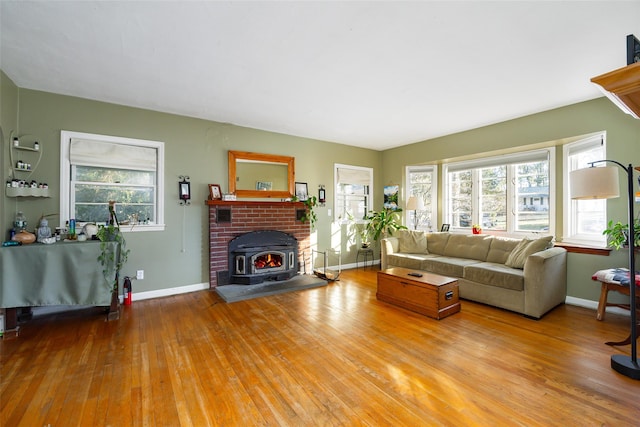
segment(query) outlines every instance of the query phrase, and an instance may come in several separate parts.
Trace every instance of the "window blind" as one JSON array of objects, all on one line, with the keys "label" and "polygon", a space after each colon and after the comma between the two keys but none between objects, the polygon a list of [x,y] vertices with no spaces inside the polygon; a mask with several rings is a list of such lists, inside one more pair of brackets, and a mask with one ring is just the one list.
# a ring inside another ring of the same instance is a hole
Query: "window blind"
[{"label": "window blind", "polygon": [[491,157],[469,161],[447,164],[447,172],[457,172],[470,169],[495,167],[512,164],[525,163],[539,161],[544,161],[549,159],[549,149],[542,150],[539,150],[507,155]]},{"label": "window blind", "polygon": [[122,169],[156,171],[157,157],[157,152],[155,148],[126,145],[116,143],[75,138],[71,138],[70,142],[69,153],[70,163],[74,165],[78,165]]},{"label": "window blind", "polygon": [[337,178],[337,182],[340,184],[351,184],[370,185],[371,178],[371,174],[370,170],[366,169],[358,169],[346,168],[338,167],[336,172]]}]

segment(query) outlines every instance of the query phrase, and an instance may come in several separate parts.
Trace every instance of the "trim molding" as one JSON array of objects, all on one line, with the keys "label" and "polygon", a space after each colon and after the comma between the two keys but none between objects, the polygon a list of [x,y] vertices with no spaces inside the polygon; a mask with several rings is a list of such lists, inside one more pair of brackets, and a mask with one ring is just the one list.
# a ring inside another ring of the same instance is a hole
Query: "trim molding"
[{"label": "trim molding", "polygon": [[[590,300],[568,296],[567,296],[564,303],[571,305],[592,309],[596,311],[598,306],[598,302]],[[617,307],[606,307],[605,312],[608,313],[617,314],[626,316],[630,316],[630,311]]]},{"label": "trim molding", "polygon": [[133,292],[132,297],[132,301],[136,301],[149,299],[169,296],[198,291],[203,290],[209,290],[209,283],[201,283],[197,284],[182,286],[151,291],[139,292]]}]

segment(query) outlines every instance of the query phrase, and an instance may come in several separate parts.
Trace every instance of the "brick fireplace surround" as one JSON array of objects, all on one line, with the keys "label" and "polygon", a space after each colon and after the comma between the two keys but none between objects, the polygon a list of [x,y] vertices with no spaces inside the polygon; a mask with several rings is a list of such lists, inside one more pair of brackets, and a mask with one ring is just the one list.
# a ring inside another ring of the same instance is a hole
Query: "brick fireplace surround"
[{"label": "brick fireplace surround", "polygon": [[296,220],[296,211],[306,209],[302,202],[256,201],[229,201],[210,200],[206,201],[209,209],[209,260],[210,288],[218,287],[218,274],[228,271],[228,242],[239,235],[252,231],[265,230],[276,230],[291,234],[298,240],[298,254],[300,269],[304,264],[304,258],[309,259],[311,255],[310,248],[310,224]]}]

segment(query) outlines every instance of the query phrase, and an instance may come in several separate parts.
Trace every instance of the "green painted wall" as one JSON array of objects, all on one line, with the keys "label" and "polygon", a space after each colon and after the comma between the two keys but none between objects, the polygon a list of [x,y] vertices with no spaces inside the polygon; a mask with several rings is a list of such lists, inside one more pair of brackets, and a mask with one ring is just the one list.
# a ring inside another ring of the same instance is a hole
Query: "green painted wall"
[{"label": "green painted wall", "polygon": [[[220,184],[223,192],[228,191],[227,174],[227,150],[249,151],[294,156],[296,160],[296,180],[308,183],[310,194],[316,194],[319,183],[326,185],[328,205],[317,209],[318,220],[313,236],[317,248],[340,247],[343,236],[333,228],[328,212],[332,207],[333,163],[338,162],[379,169],[382,154],[376,151],[268,132],[208,121],[25,89],[16,89],[19,101],[2,95],[9,105],[14,105],[19,114],[19,134],[38,135],[43,151],[43,160],[33,178],[50,183],[52,197],[48,199],[16,198],[1,197],[7,205],[2,222],[3,234],[9,229],[16,211],[24,210],[32,228],[41,214],[59,211],[59,171],[60,131],[64,130],[165,141],[165,214],[166,231],[160,232],[127,233],[127,242],[131,252],[125,271],[126,275],[135,275],[136,270],[145,269],[145,279],[134,283],[136,292],[156,290],[208,282],[208,211],[204,203],[208,196],[208,183]],[[192,204],[186,207],[179,206],[177,178],[181,175],[191,176]],[[355,261],[355,254],[345,253],[342,263]],[[5,134],[5,146],[9,143]]]},{"label": "green painted wall", "polygon": [[[223,192],[227,191],[227,151],[231,149],[294,156],[296,160],[296,181],[307,182],[311,194],[317,194],[318,185],[323,184],[327,190],[327,206],[317,208],[318,222],[313,237],[315,247],[320,250],[331,248],[342,250],[342,264],[355,262],[355,249],[345,236],[346,227],[334,224],[328,212],[333,210],[333,163],[343,163],[374,168],[374,209],[382,207],[382,185],[401,184],[401,199],[404,199],[404,168],[408,165],[439,163],[459,157],[478,155],[490,151],[522,149],[603,130],[607,130],[609,158],[640,165],[640,122],[622,113],[607,99],[601,98],[493,125],[380,152],[321,141],[262,131],[231,125],[19,88],[0,71],[1,126],[4,132],[3,161],[3,177],[7,177],[8,130],[15,129],[20,134],[37,134],[46,155],[34,178],[50,183],[53,196],[49,199],[10,199],[3,196],[2,221],[4,233],[8,229],[17,210],[24,210],[33,226],[42,213],[59,212],[59,142],[61,130],[66,130],[164,141],[166,145],[165,186],[165,232],[128,233],[128,244],[132,251],[125,274],[134,274],[137,269],[145,269],[145,280],[135,283],[135,291],[147,291],[208,282],[207,255],[208,248],[206,200],[209,182],[220,184]],[[598,287],[589,278],[595,269],[626,265],[626,253],[620,250],[608,257],[591,255],[569,254],[568,295],[597,301]],[[183,207],[177,203],[178,175],[190,175],[192,185],[192,206]],[[623,198],[608,201],[609,217],[615,220],[625,220],[626,204]],[[562,232],[562,185],[560,179],[555,189],[557,210],[556,229],[558,237]],[[561,146],[557,153],[557,176],[562,177]]]},{"label": "green painted wall", "polygon": [[[4,72],[0,70],[0,125],[2,140],[2,146],[0,152],[0,166],[3,180],[1,182],[3,186],[8,176],[9,151],[11,135],[11,131],[17,130],[18,122],[17,112],[18,98],[18,88],[8,77]],[[4,241],[8,237],[4,236],[10,226],[4,227],[5,222],[4,219],[10,216],[9,225],[11,223],[15,214],[4,194],[3,189],[0,205],[0,213],[2,221],[0,222],[3,226],[0,240]]]},{"label": "green painted wall", "polygon": [[[640,122],[619,110],[612,102],[605,98],[592,100],[488,126],[384,151],[381,178],[384,183],[401,183],[401,194],[404,199],[404,170],[407,165],[430,164],[441,164],[449,160],[494,151],[532,148],[542,145],[557,145],[569,138],[601,131],[607,131],[607,148],[608,158],[636,165],[640,164]],[[599,289],[596,283],[591,281],[591,273],[598,269],[628,265],[626,251],[612,252],[609,257],[570,253],[568,259],[568,295],[579,298],[598,300]],[[562,184],[562,146],[558,145],[556,156],[556,236],[562,236],[562,198],[564,190]],[[626,197],[608,200],[608,214],[610,219],[626,221],[627,211]],[[440,196],[438,203],[438,223],[442,223],[442,208],[444,204]],[[621,177],[621,194],[626,194],[626,181]],[[440,175],[438,182],[441,188],[444,181]]]}]

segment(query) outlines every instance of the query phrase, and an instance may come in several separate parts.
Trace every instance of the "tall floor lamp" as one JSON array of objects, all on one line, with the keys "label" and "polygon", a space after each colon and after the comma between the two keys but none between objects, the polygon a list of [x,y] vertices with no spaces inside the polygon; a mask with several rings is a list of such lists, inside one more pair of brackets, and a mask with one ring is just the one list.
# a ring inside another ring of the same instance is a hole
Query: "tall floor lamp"
[{"label": "tall floor lamp", "polygon": [[424,204],[423,200],[421,196],[410,196],[407,202],[406,208],[408,211],[413,210],[414,212],[414,229],[417,230],[419,220],[417,215],[417,211],[424,210]]},{"label": "tall floor lamp", "polygon": [[593,167],[597,164],[609,162],[617,165],[626,171],[628,180],[628,192],[629,256],[629,273],[631,328],[631,355],[611,355],[611,367],[618,372],[636,380],[640,379],[640,367],[637,362],[636,343],[636,330],[637,326],[636,311],[635,249],[634,222],[633,167],[630,163],[627,167],[614,160],[600,160],[589,163],[591,167],[573,171],[570,175],[570,190],[572,199],[602,199],[619,197],[619,173],[615,167]]}]

